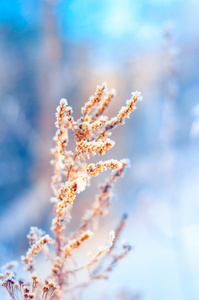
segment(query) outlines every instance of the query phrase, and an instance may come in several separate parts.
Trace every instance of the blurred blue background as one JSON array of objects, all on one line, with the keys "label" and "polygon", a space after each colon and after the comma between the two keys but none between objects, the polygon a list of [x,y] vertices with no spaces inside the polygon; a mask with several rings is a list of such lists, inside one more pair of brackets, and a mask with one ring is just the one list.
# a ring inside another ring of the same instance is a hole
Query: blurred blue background
[{"label": "blurred blue background", "polygon": [[[103,299],[114,297],[118,299],[171,300],[194,300],[199,298],[199,154],[199,30],[199,0],[142,0],[77,0],[69,1],[37,0],[21,1],[1,0],[0,7],[0,227],[0,260],[2,264],[11,259],[17,259],[27,250],[26,236],[31,225],[36,225],[48,230],[52,215],[49,200],[52,194],[50,187],[50,178],[53,171],[49,163],[51,158],[52,138],[54,134],[54,114],[60,98],[65,97],[73,108],[75,117],[79,117],[81,105],[94,93],[96,85],[105,81],[110,89],[116,88],[118,95],[108,112],[109,117],[115,115],[133,90],[140,90],[145,100],[137,104],[138,108],[126,125],[116,130],[113,135],[116,142],[115,148],[108,155],[115,158],[130,157],[132,167],[116,187],[117,199],[114,204],[113,211],[100,227],[103,234],[117,222],[121,211],[129,210],[129,218],[123,237],[134,246],[134,251],[111,273],[110,281],[90,288],[82,299],[90,299],[96,290]],[[74,209],[74,218],[77,223],[86,203],[88,208],[92,199],[88,200],[88,192]],[[110,292],[106,294],[107,286]]]}]

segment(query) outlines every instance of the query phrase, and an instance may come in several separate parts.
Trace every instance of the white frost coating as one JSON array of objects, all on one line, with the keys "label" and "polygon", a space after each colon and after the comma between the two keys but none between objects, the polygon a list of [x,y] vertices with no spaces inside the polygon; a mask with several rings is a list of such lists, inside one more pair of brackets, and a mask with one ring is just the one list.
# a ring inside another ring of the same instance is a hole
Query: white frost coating
[{"label": "white frost coating", "polygon": [[[60,110],[60,106],[62,105],[67,106],[68,104],[67,100],[64,98],[63,97],[60,101],[60,102],[57,108],[56,109],[57,112],[59,112]],[[55,115],[57,116],[57,113]]]},{"label": "white frost coating", "polygon": [[[107,161],[106,162],[104,166],[105,170],[107,169],[107,165],[112,164],[110,165],[114,164],[116,168],[116,169],[120,169],[122,166],[122,162],[115,159],[111,159]],[[102,164],[104,163],[102,162],[101,162]]]},{"label": "white frost coating", "polygon": [[62,134],[61,138],[62,142],[69,140],[68,139],[68,132],[62,125],[61,130],[62,130]]},{"label": "white frost coating", "polygon": [[16,261],[10,261],[10,262],[6,264],[3,266],[2,265],[2,269],[3,273],[5,271],[7,271],[14,268],[18,267],[19,263]]},{"label": "white frost coating", "polygon": [[139,101],[142,101],[143,99],[142,95],[141,97],[141,92],[137,91],[133,92],[132,91],[131,95],[136,97],[136,99],[137,97]]},{"label": "white frost coating", "polygon": [[105,143],[104,141],[103,144],[109,143],[112,147],[115,145],[115,141],[114,141],[109,138],[107,138]]},{"label": "white frost coating", "polygon": [[94,121],[94,122],[90,124],[88,122],[88,128],[91,130],[96,130],[106,125],[107,120],[108,122],[108,117],[106,116],[100,116],[100,118],[96,121]]},{"label": "white frost coating", "polygon": [[57,129],[58,127],[58,123],[57,120],[54,124]]},{"label": "white frost coating", "polygon": [[95,153],[97,150],[102,148],[105,147],[106,144],[110,144],[110,148],[114,146],[115,144],[115,142],[109,138],[107,138],[106,141],[99,141],[85,142],[85,140],[82,144],[83,147],[88,148],[93,148],[93,153],[94,155],[97,153]]},{"label": "white frost coating", "polygon": [[[126,107],[124,106],[123,105],[119,111],[119,115],[124,113],[126,111]],[[126,102],[127,105],[131,103],[130,99],[129,101],[128,99]]]},{"label": "white frost coating", "polygon": [[63,104],[67,106],[68,104],[68,103],[67,99],[63,98],[60,100],[60,104]]},{"label": "white frost coating", "polygon": [[73,110],[71,106],[67,106],[66,109],[66,114],[67,116],[73,113]]},{"label": "white frost coating", "polygon": [[114,98],[117,94],[116,90],[115,89],[111,89],[111,91],[109,91],[113,94]]},{"label": "white frost coating", "polygon": [[65,169],[64,168],[64,156],[61,154],[59,154],[57,164],[57,168],[61,170]]},{"label": "white frost coating", "polygon": [[115,237],[115,232],[113,229],[109,234],[109,242],[107,251],[109,251],[113,244]]},{"label": "white frost coating", "polygon": [[101,117],[100,115],[99,122],[104,122],[108,121],[108,117],[103,115]]},{"label": "white frost coating", "polygon": [[[105,90],[107,90],[107,85],[105,81],[104,83],[103,81],[102,86],[105,86]],[[99,87],[100,89],[100,86]]]},{"label": "white frost coating", "polygon": [[41,229],[35,226],[31,226],[33,227],[30,227],[30,231],[28,235],[27,236],[28,240],[29,239],[33,236],[35,237],[33,238],[39,238],[44,235],[45,235],[45,231],[44,231]]},{"label": "white frost coating", "polygon": [[81,172],[83,173],[79,173],[78,176],[77,180],[76,178],[77,186],[77,192],[78,194],[83,191],[84,191],[87,185],[89,185],[90,181],[89,180],[89,176],[85,173]]},{"label": "white frost coating", "polygon": [[121,159],[123,160],[121,161],[126,163],[126,167],[130,168],[131,166],[131,161],[128,159]]}]

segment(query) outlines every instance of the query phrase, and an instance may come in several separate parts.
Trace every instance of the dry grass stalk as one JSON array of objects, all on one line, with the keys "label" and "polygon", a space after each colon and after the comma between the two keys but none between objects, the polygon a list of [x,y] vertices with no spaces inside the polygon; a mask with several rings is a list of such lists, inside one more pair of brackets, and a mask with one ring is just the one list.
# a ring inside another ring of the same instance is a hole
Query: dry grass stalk
[{"label": "dry grass stalk", "polygon": [[[12,271],[14,264],[10,263],[3,268],[3,272],[0,276],[2,282],[2,286],[6,288],[10,296],[14,300],[18,299],[19,294],[22,299],[57,300],[63,298],[67,292],[67,298],[71,295],[72,300],[75,291],[88,285],[95,279],[107,278],[108,274],[119,260],[123,258],[132,248],[128,245],[124,245],[119,254],[115,254],[115,246],[125,222],[127,216],[124,215],[115,230],[110,232],[109,240],[106,246],[100,248],[94,256],[89,255],[89,260],[81,265],[70,267],[74,260],[73,252],[79,248],[94,235],[93,222],[97,221],[107,213],[113,197],[112,191],[114,182],[123,175],[126,167],[128,167],[128,160],[124,159],[119,161],[114,159],[103,161],[99,161],[97,164],[89,163],[90,157],[97,154],[102,155],[108,150],[114,146],[114,141],[110,139],[111,131],[120,124],[124,124],[124,121],[135,108],[136,102],[142,99],[139,92],[132,93],[131,99],[126,101],[126,106],[122,107],[117,116],[108,120],[108,117],[103,115],[108,106],[115,95],[115,91],[108,91],[105,82],[102,86],[98,86],[95,95],[91,97],[81,110],[82,116],[76,122],[72,116],[72,110],[65,99],[61,99],[56,115],[56,125],[57,129],[55,137],[55,148],[51,150],[55,159],[51,162],[54,167],[54,174],[52,178],[52,187],[54,194],[51,202],[54,202],[52,226],[53,238],[41,230],[36,227],[31,227],[29,235],[28,235],[30,247],[25,256],[22,257],[22,261],[25,265],[25,270],[31,274],[31,283],[27,283],[16,279],[16,274]],[[71,210],[76,196],[86,188],[90,183],[92,177],[107,169],[112,170],[112,175],[99,187],[101,192],[97,195],[92,207],[86,212],[78,229],[66,237],[66,225],[71,219]],[[40,276],[35,273],[35,258],[41,251],[49,260],[51,264],[51,269],[47,280],[42,282]],[[74,152],[66,149],[69,140],[68,135],[68,130],[72,130],[74,134],[74,139],[76,144]],[[71,278],[76,279],[78,273],[83,270],[87,272],[87,278],[82,282],[71,280]]]}]

